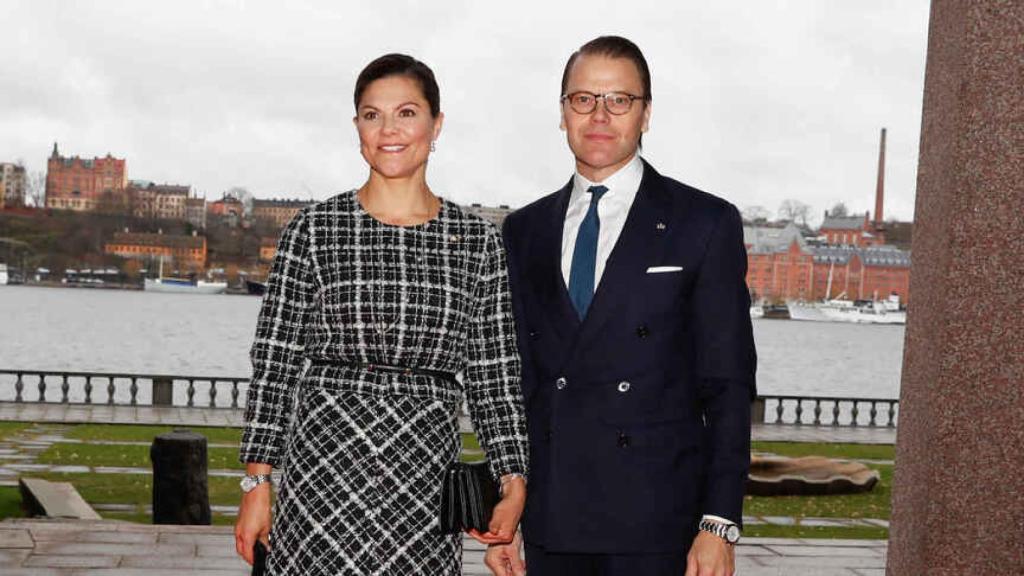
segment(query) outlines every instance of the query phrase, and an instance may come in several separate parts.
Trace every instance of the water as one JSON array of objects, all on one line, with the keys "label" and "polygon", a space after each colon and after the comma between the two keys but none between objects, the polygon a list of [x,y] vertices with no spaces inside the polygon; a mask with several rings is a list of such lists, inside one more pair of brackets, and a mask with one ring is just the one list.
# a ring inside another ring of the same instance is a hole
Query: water
[{"label": "water", "polygon": [[[231,377],[248,377],[251,373],[248,354],[261,299],[249,296],[166,294],[113,290],[0,286],[0,369],[62,370]],[[758,387],[761,394],[890,398],[898,398],[904,327],[801,322],[762,319],[753,321],[759,358]]]}]

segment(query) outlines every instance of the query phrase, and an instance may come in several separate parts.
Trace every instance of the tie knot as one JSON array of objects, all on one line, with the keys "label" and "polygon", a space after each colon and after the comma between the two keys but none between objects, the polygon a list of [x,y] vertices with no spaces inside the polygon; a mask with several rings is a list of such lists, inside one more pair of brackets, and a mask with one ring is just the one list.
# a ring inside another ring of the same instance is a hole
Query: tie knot
[{"label": "tie knot", "polygon": [[608,191],[608,187],[601,185],[596,185],[594,186],[590,186],[587,191],[592,194],[591,203],[595,203],[599,201],[604,194]]}]

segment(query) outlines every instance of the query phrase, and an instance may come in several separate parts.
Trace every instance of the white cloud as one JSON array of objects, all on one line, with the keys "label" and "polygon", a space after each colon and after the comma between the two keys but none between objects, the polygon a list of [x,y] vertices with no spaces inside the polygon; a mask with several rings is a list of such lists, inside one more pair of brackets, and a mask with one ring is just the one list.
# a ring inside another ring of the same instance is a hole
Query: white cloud
[{"label": "white cloud", "polygon": [[67,154],[126,156],[130,178],[187,183],[213,198],[232,185],[244,185],[259,196],[323,197],[361,184],[366,174],[352,126],[351,90],[358,71],[371,59],[387,51],[406,51],[430,63],[439,77],[447,123],[428,175],[434,190],[457,201],[521,205],[563,184],[573,165],[557,120],[558,84],[565,59],[576,46],[601,33],[619,33],[634,39],[644,50],[653,70],[654,114],[644,153],[663,172],[743,205],[760,204],[773,211],[785,197],[811,203],[816,213],[842,199],[853,211],[872,210],[879,127],[888,126],[887,216],[912,217],[928,12],[927,1],[662,2],[423,2],[355,3],[246,1],[189,3],[112,1],[75,3],[37,0],[5,3],[0,12],[9,32],[0,81],[0,159],[24,158],[32,169],[43,169],[54,139]]}]

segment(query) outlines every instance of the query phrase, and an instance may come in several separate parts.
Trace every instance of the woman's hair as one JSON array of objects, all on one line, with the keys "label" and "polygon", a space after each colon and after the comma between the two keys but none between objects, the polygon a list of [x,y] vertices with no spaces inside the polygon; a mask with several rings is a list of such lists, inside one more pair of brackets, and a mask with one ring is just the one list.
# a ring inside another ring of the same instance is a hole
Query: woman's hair
[{"label": "woman's hair", "polygon": [[432,70],[425,64],[410,56],[403,54],[393,53],[384,55],[370,62],[360,73],[355,84],[354,97],[354,104],[357,110],[362,96],[368,86],[375,81],[386,77],[399,76],[411,78],[419,84],[422,93],[429,105],[432,116],[436,118],[440,112],[440,97],[439,88]]}]

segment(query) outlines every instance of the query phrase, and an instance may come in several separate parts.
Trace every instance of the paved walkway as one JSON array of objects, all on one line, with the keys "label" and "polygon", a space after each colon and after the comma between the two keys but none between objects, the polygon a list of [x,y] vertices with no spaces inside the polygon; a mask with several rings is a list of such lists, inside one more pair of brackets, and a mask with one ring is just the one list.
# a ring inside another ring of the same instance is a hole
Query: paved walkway
[{"label": "paved walkway", "polygon": [[[144,424],[180,426],[242,427],[242,410],[197,408],[140,406],[20,403],[0,402],[0,421],[124,424]],[[757,441],[780,441],[879,444],[895,444],[896,428],[834,426],[757,424],[753,427],[752,438]],[[470,429],[468,419],[463,417],[459,423],[465,431]]]},{"label": "paved walkway", "polygon": [[[7,576],[179,576],[184,573],[206,576],[241,576],[249,573],[247,565],[235,555],[232,533],[229,527],[152,526],[111,521],[64,521],[16,519],[0,522],[0,574]],[[841,540],[815,540],[748,538],[737,547],[737,575],[742,576],[884,576],[887,547],[885,541]],[[468,538],[464,545],[464,574],[474,576],[490,574],[483,564],[483,547]]]}]

